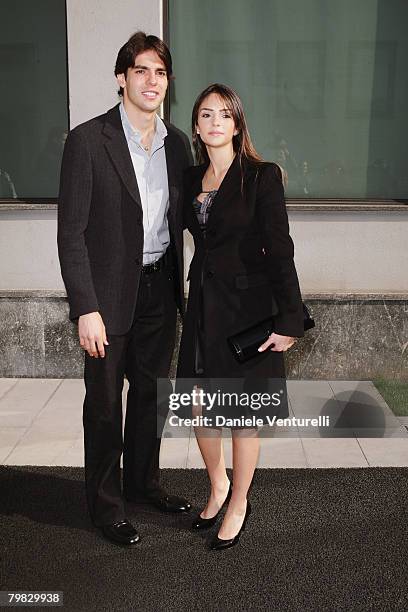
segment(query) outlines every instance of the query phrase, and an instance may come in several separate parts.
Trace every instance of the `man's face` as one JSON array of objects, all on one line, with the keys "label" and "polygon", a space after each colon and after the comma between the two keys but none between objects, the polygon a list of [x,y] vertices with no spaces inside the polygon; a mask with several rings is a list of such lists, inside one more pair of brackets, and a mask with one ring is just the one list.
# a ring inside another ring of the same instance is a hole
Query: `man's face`
[{"label": "man's face", "polygon": [[149,50],[136,56],[134,67],[127,70],[127,75],[121,74],[117,75],[118,84],[124,89],[124,101],[133,105],[142,112],[156,112],[163,100],[167,91],[168,81],[167,72],[164,64],[155,51]]}]

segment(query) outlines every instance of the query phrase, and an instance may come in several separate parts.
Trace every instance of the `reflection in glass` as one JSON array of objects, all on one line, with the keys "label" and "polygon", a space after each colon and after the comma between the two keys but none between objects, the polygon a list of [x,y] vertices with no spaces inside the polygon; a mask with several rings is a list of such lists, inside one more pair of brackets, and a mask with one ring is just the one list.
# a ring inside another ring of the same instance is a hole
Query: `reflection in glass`
[{"label": "reflection in glass", "polygon": [[187,10],[185,0],[169,0],[169,32],[176,79],[171,86],[171,121],[190,135],[191,108],[198,93],[211,82],[222,82],[236,89],[243,100],[256,149],[267,159],[275,161],[284,168],[288,178],[287,193],[289,197],[314,198],[355,198],[408,199],[408,176],[406,172],[408,119],[406,109],[408,86],[406,75],[408,4],[405,0],[259,0],[189,1]]},{"label": "reflection in glass", "polygon": [[27,198],[56,197],[58,192],[59,170],[63,146],[68,127],[66,34],[65,0],[3,0],[1,4],[0,37],[0,118],[0,198]]}]

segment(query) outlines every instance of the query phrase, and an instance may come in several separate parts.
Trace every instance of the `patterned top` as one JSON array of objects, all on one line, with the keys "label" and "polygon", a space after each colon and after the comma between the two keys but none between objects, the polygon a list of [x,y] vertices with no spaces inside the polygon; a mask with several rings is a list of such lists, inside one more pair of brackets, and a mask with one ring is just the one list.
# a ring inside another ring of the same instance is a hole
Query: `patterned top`
[{"label": "patterned top", "polygon": [[194,198],[193,203],[193,207],[196,214],[198,222],[202,231],[205,232],[205,230],[208,219],[209,212],[216,194],[218,190],[212,190],[208,192],[204,191],[200,192],[206,194],[203,202],[199,201],[197,197]]}]

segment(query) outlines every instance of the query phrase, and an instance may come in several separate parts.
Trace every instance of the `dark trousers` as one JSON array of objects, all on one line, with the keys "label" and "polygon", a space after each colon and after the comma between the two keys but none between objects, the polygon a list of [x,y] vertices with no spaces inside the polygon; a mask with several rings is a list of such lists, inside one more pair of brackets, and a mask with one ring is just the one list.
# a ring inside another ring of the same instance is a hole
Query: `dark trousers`
[{"label": "dark trousers", "polygon": [[[173,275],[169,268],[141,276],[135,315],[131,329],[124,336],[109,336],[105,359],[85,356],[85,380],[86,392],[83,414],[85,454],[85,475],[88,506],[93,523],[98,526],[114,523],[125,518],[121,484],[120,460],[123,451],[123,492],[125,497],[142,502],[162,493],[159,483],[159,456],[161,439],[157,432],[157,378],[167,378],[175,341],[176,321],[176,307]],[[125,374],[129,382],[124,433],[122,437],[122,391]]]}]

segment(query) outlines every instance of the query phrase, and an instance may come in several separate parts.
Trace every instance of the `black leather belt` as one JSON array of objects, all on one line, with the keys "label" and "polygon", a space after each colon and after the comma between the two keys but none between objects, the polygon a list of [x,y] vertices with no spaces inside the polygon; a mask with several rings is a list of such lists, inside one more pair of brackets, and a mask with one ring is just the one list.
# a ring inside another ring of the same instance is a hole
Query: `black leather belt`
[{"label": "black leather belt", "polygon": [[166,267],[167,257],[167,251],[165,255],[164,255],[158,260],[149,264],[143,265],[141,269],[142,274],[144,274],[148,275],[162,270]]}]

